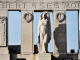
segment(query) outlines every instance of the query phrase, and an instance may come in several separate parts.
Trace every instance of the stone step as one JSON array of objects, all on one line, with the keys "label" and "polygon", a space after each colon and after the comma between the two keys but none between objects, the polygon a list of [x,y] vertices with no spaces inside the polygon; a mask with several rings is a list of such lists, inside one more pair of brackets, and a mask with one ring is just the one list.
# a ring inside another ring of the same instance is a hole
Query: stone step
[{"label": "stone step", "polygon": [[0,50],[8,50],[8,47],[0,47]]},{"label": "stone step", "polygon": [[9,54],[9,50],[0,50],[0,54]]},{"label": "stone step", "polygon": [[10,55],[8,54],[0,54],[0,60],[10,60]]}]

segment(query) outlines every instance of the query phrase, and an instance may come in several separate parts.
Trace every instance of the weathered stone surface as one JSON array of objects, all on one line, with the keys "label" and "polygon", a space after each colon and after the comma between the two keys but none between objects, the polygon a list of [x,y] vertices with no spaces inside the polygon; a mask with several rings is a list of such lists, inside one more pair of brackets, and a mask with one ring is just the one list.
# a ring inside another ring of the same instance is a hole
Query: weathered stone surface
[{"label": "weathered stone surface", "polygon": [[7,47],[0,47],[0,54],[8,54],[9,52]]},{"label": "weathered stone surface", "polygon": [[[54,45],[53,50],[54,52],[52,53],[66,53],[67,52],[66,48],[67,50],[66,37],[66,20],[64,20],[61,22],[56,19],[58,18],[55,18],[57,13],[62,13],[66,14],[66,11],[54,11],[53,14],[53,32],[54,36],[53,43],[54,43],[53,47]],[[60,19],[61,19],[61,18],[60,17]]]},{"label": "weathered stone surface", "polygon": [[8,54],[10,52],[7,50],[0,50],[0,54]]},{"label": "weathered stone surface", "polygon": [[7,35],[6,37],[7,33],[7,28],[8,30],[7,26],[6,22],[7,23],[8,11],[9,10],[0,10],[0,46],[7,46],[6,42],[7,44]]},{"label": "weathered stone surface", "polygon": [[0,59],[3,60],[10,60],[10,55],[8,54],[0,54]]},{"label": "weathered stone surface", "polygon": [[[38,11],[47,10],[51,10],[55,11],[53,13],[53,29],[54,37],[53,41],[54,39],[54,44],[53,49],[54,47],[54,53],[57,53],[56,55],[54,54],[55,58],[54,59],[58,58],[60,60],[63,58],[61,57],[65,57],[67,56],[66,55],[62,55],[59,53],[66,53],[66,47],[67,49],[66,44],[67,46],[66,41],[66,20],[65,22],[66,18],[65,20],[61,22],[56,19],[56,14],[62,12],[60,13],[64,13],[66,16],[66,10],[73,10],[80,9],[80,0],[73,0],[75,1],[71,0],[0,0],[0,16],[3,16],[1,17],[6,16],[8,19],[8,10],[20,10],[21,12],[21,53],[23,53],[23,55],[21,54],[15,56],[17,59],[17,57],[20,58],[26,58],[26,60],[38,60],[38,55],[35,55],[33,54],[34,50],[34,42],[33,44],[34,40],[33,42],[34,36],[34,30],[33,32],[34,28],[34,22],[32,21],[28,23],[27,23],[23,17],[24,17],[25,13],[29,13],[28,12],[32,14],[33,14],[34,10],[36,11],[36,10]],[[0,46],[4,46],[6,47],[8,44],[8,40],[7,42],[8,38],[8,36],[7,32],[8,34],[8,29],[7,24],[8,26],[7,20],[5,25],[0,25],[0,34],[3,34],[5,30],[5,35],[6,41],[4,45],[1,44],[1,45]],[[6,54],[8,54],[8,50],[7,48],[0,47],[0,59],[4,60],[6,60],[4,59],[9,60],[9,55]],[[44,60],[42,59],[46,60],[48,59],[52,60],[50,58],[50,54],[49,57],[45,57],[49,55],[45,54],[45,55],[40,54],[39,57],[40,60]],[[79,32],[79,45],[80,43],[80,31]],[[0,35],[0,39],[2,38],[3,40],[3,36],[1,35]],[[6,29],[4,30],[3,31],[4,27],[2,26],[6,26]],[[72,57],[74,55],[68,56],[70,55],[67,55],[68,57]],[[80,11],[79,13],[79,21],[80,19]],[[77,58],[77,55],[75,55],[74,58]],[[80,25],[80,20],[79,22],[79,27]],[[78,57],[79,59],[80,54]],[[80,45],[79,48],[80,50]],[[27,54],[30,53],[32,54]],[[36,56],[35,58],[33,57]],[[78,29],[80,30],[80,28]],[[2,28],[2,32],[1,30]],[[1,40],[0,42],[1,43]]]},{"label": "weathered stone surface", "polygon": [[66,53],[67,49],[66,46],[66,42],[55,42],[54,49],[54,53]]},{"label": "weathered stone surface", "polygon": [[26,60],[34,60],[34,54],[23,54],[25,55],[21,54],[19,54],[18,53],[17,58],[26,58]]},{"label": "weathered stone surface", "polygon": [[[73,60],[75,60],[78,59],[78,54],[75,53],[74,54],[67,54],[67,58],[73,58]],[[80,59],[80,58],[79,59]]]},{"label": "weathered stone surface", "polygon": [[6,46],[6,19],[7,21],[6,17],[0,17],[0,46]]},{"label": "weathered stone surface", "polygon": [[54,54],[53,56],[53,60],[62,60],[62,58],[68,58],[67,55],[68,54]]},{"label": "weathered stone surface", "polygon": [[39,60],[38,56],[39,58],[38,54],[36,54],[34,55],[35,59],[33,60]]},{"label": "weathered stone surface", "polygon": [[0,16],[3,17],[4,16],[8,17],[8,9],[0,9]]},{"label": "weathered stone surface", "polygon": [[80,57],[79,58],[80,55],[80,8],[79,11],[79,33],[78,31],[79,35],[79,41],[78,39],[79,44],[79,57],[78,55],[79,59],[80,59]]},{"label": "weathered stone surface", "polygon": [[[38,2],[62,2],[69,1],[67,2],[72,1],[74,1],[72,0],[0,0],[1,1],[5,2],[3,1],[11,2],[35,2],[33,1]],[[76,1],[80,1],[80,0],[74,0],[76,2]]]},{"label": "weathered stone surface", "polygon": [[33,14],[33,11],[21,11],[22,16],[21,17],[21,53],[27,54],[31,53],[30,54],[34,52],[34,48],[33,35],[33,27],[34,23],[33,25],[33,20],[28,23],[29,22],[25,21],[24,17],[25,13],[29,12],[29,13]]},{"label": "weathered stone surface", "polygon": [[38,56],[38,60],[51,60],[51,54],[50,53],[46,53],[40,54],[39,52]]},{"label": "weathered stone surface", "polygon": [[[62,0],[55,0],[57,1],[53,0],[48,1],[50,0],[45,1],[47,0],[13,0],[9,1],[9,0],[8,1],[4,0],[0,0],[0,9],[3,9],[16,10],[14,9],[19,10],[62,10],[73,9],[71,10],[79,9],[80,7],[80,1],[79,0],[75,1],[69,0],[70,1]],[[71,1],[72,1],[72,2],[71,3]],[[3,4],[3,2],[4,2],[4,3]]]}]

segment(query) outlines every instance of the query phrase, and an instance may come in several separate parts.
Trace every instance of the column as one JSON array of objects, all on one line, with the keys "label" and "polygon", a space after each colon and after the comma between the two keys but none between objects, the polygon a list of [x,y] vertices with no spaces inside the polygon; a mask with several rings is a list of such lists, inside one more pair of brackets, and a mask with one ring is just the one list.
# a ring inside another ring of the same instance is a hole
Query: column
[{"label": "column", "polygon": [[30,10],[26,11],[28,10],[22,10],[21,13],[21,54],[33,54],[34,52],[34,38],[33,34],[34,36],[33,31],[34,33],[33,29],[34,31],[33,26],[34,28],[33,15],[34,11],[28,11]]},{"label": "column", "polygon": [[[10,60],[10,57],[8,49],[8,10],[3,9],[5,10],[1,9],[0,12],[0,59],[4,60],[7,59],[5,60]],[[5,58],[4,59],[4,57],[5,57]]]},{"label": "column", "polygon": [[55,57],[54,59],[58,60],[62,60],[61,59],[66,57],[67,48],[66,35],[66,11],[62,10],[63,11],[53,11],[53,53]]},{"label": "column", "polygon": [[78,36],[79,34],[78,39],[79,37],[78,42],[78,49],[79,47],[78,52],[79,50],[78,55],[78,59],[80,59],[80,8],[79,10],[78,14],[79,12],[79,16],[78,19],[79,17],[78,26],[79,24],[78,29],[79,29],[78,32],[79,33]]}]

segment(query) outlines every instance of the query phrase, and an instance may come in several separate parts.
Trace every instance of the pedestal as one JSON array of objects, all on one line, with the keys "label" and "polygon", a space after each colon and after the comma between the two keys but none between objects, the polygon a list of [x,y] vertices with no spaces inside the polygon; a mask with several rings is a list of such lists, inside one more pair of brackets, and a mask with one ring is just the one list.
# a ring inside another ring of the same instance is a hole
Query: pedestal
[{"label": "pedestal", "polygon": [[8,47],[0,47],[0,54],[9,54],[9,52]]},{"label": "pedestal", "polygon": [[8,54],[0,54],[0,60],[10,60],[10,55]]},{"label": "pedestal", "polygon": [[41,53],[43,54],[39,53],[38,56],[38,60],[51,60],[51,53]]},{"label": "pedestal", "polygon": [[78,59],[80,59],[80,52],[78,55]]},{"label": "pedestal", "polygon": [[8,47],[0,47],[0,59],[3,60],[10,60],[10,55],[9,54]]}]

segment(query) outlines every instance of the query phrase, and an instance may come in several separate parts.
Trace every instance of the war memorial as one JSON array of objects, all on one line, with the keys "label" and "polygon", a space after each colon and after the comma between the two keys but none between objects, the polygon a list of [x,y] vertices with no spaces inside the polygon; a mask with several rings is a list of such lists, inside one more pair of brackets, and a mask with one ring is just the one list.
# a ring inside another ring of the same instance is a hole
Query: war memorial
[{"label": "war memorial", "polygon": [[[78,10],[79,19],[78,22],[79,27],[80,25],[80,0],[0,0],[0,60],[76,60],[80,59],[80,27],[78,28],[78,32],[79,36],[78,43],[79,46],[78,53],[67,53],[67,43],[66,39],[67,41],[66,35],[67,31],[66,33],[66,11],[69,10]],[[11,50],[7,48],[11,47],[12,46],[8,46],[8,11],[20,11],[21,13],[21,44],[20,53],[12,52],[14,53],[9,53],[9,50],[11,51]],[[37,35],[38,41],[36,51],[37,53],[34,52],[35,49],[34,44],[34,12],[42,12],[39,18],[38,29],[38,33],[37,31],[38,37]],[[51,35],[52,33],[53,35],[53,51],[52,53],[48,52],[48,43],[49,43],[51,39]],[[53,32],[51,33],[50,14],[49,16],[49,14],[50,10],[53,14]]]}]

